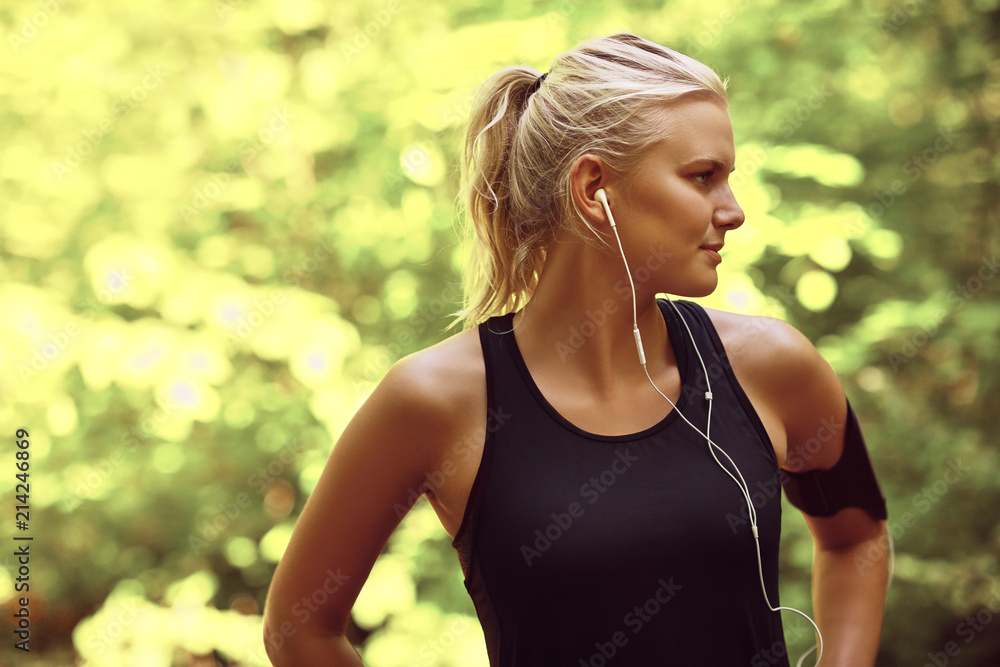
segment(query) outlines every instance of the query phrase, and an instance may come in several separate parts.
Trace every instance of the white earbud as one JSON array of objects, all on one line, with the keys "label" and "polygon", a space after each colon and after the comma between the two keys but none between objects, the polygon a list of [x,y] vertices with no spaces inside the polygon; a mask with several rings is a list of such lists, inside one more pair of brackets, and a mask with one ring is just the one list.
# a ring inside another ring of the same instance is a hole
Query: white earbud
[{"label": "white earbud", "polygon": [[[709,452],[723,471],[737,484],[748,506],[751,531],[755,541],[761,585],[767,607],[773,611],[786,610],[798,613],[812,624],[818,636],[818,653],[816,665],[820,662],[823,651],[822,635],[814,621],[805,613],[790,607],[773,607],[769,602],[763,576],[756,511],[751,499],[748,486],[735,463],[724,450],[710,439],[711,412],[713,395],[711,389],[709,373],[695,341],[693,334],[682,314],[673,301],[667,298],[688,333],[705,375],[706,387],[705,398],[708,402],[706,430],[703,432],[686,418],[677,407],[655,384],[649,374],[637,322],[637,299],[634,284],[614,218],[611,212],[605,189],[601,188],[595,192],[594,198],[602,204],[616,239],[627,273],[632,293],[633,311],[633,331],[640,362],[648,380],[653,387],[673,408],[682,419],[704,438],[709,446]],[[736,471],[736,477],[716,456],[715,449],[722,453]],[[799,659],[798,666],[812,650],[811,649]]]},{"label": "white earbud", "polygon": [[610,209],[605,190],[602,188],[595,191],[595,198],[603,205],[610,223],[614,229],[615,223],[613,216],[611,214]]}]

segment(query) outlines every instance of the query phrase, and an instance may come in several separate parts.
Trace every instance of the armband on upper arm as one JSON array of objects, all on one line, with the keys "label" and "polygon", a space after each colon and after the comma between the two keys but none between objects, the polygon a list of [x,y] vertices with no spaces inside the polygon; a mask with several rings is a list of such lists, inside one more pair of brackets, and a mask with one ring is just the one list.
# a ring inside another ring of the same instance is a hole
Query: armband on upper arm
[{"label": "armband on upper arm", "polygon": [[782,470],[781,482],[790,503],[809,516],[828,517],[847,507],[861,508],[877,519],[887,520],[886,499],[879,485],[856,414],[848,401],[847,418],[844,431],[844,444],[842,453],[836,464],[828,470],[816,470],[803,473],[795,473]]}]

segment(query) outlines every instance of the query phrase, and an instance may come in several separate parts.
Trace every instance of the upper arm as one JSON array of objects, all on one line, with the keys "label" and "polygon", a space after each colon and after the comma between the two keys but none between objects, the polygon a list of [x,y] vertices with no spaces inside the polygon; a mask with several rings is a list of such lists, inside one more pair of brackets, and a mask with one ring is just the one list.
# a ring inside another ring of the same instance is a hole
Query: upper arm
[{"label": "upper arm", "polygon": [[786,433],[787,453],[782,468],[795,472],[832,468],[838,460],[843,447],[847,410],[846,396],[837,375],[808,339],[791,325],[773,318],[764,318],[766,322],[761,337],[763,345],[747,346],[756,357],[755,370],[756,381],[772,410],[780,419]]},{"label": "upper arm", "polygon": [[321,476],[298,519],[289,544],[275,572],[267,598],[264,622],[274,629],[289,621],[297,631],[307,630],[306,634],[343,634],[351,608],[383,547],[416,497],[422,493],[425,472],[431,468],[435,446],[447,417],[418,365],[407,358],[394,366],[356,413],[334,447]]},{"label": "upper arm", "polygon": [[[840,458],[844,448],[848,411],[846,396],[840,381],[833,370],[808,339],[792,326],[779,320],[770,320],[767,353],[773,362],[760,370],[776,413],[780,415],[787,434],[787,456],[782,467],[791,472],[800,473],[833,468]],[[880,521],[859,508],[847,507],[831,517],[816,517],[804,514],[806,522],[820,549],[834,549],[873,538],[880,534]]]}]

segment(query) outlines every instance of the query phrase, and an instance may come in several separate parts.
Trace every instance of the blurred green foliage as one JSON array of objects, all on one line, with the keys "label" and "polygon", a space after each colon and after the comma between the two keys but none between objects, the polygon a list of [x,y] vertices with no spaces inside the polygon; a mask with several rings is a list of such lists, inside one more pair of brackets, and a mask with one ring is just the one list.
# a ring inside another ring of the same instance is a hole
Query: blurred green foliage
[{"label": "blurred green foliage", "polygon": [[[898,557],[878,664],[919,665],[955,642],[948,665],[1000,665],[998,576],[1000,479],[996,432],[1000,314],[996,306],[1000,210],[998,9],[996,0],[825,0],[807,3],[744,0],[503,2],[258,0],[67,3],[63,0],[0,3],[4,42],[0,49],[0,305],[8,320],[0,335],[0,425],[31,432],[31,654],[13,650],[12,626],[0,647],[4,665],[265,665],[259,615],[274,565],[341,429],[394,360],[438,340],[458,303],[463,251],[452,228],[459,142],[474,88],[499,67],[525,62],[546,72],[550,59],[588,36],[630,30],[696,56],[728,77],[738,149],[737,192],[748,222],[732,239],[719,290],[705,304],[788,319],[814,340],[841,376],[863,423],[887,495]],[[448,539],[426,503],[420,502],[393,536],[355,608],[353,634],[371,666],[486,665],[484,642]],[[782,602],[807,607],[811,541],[798,514],[785,512]],[[13,545],[14,449],[6,448],[1,539]],[[7,554],[0,570],[0,600],[6,625],[14,626],[16,559]],[[797,618],[785,618],[793,656],[811,643]]]}]

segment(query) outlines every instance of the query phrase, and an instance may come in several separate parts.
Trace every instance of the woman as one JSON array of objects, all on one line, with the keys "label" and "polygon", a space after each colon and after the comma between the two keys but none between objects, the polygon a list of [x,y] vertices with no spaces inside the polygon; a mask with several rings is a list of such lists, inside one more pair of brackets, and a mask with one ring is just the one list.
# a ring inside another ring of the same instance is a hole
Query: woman
[{"label": "woman", "polygon": [[805,516],[815,540],[814,603],[823,665],[872,665],[877,651],[887,578],[884,554],[872,558],[867,543],[884,533],[885,506],[853,414],[836,375],[804,337],[788,324],[656,299],[658,292],[699,298],[715,290],[725,235],[745,220],[728,184],[736,155],[723,82],[704,64],[639,37],[625,34],[588,41],[556,59],[546,76],[524,67],[505,68],[486,83],[471,118],[463,164],[476,249],[464,331],[396,363],[346,428],[301,516],[272,583],[265,611],[265,641],[274,665],[362,665],[343,633],[351,607],[382,547],[417,492],[426,493],[456,549],[483,628],[491,665],[788,665],[776,591],[781,483]]}]

